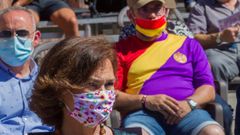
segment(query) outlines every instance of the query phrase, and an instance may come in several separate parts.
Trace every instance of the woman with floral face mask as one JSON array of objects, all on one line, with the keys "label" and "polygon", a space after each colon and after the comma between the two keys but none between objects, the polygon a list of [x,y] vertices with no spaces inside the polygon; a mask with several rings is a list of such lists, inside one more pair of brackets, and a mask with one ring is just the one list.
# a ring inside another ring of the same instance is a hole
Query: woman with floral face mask
[{"label": "woman with floral face mask", "polygon": [[[114,86],[116,67],[116,55],[110,44],[103,39],[98,37],[88,38],[82,39],[77,37],[64,40],[51,49],[49,53],[46,56],[43,62],[35,84],[33,93],[30,104],[32,110],[36,112],[45,124],[51,125],[55,126],[56,131],[52,134],[59,135],[103,135],[122,134],[127,135],[127,132],[119,130],[114,130],[102,124],[108,119],[113,107],[116,95],[114,90]],[[136,135],[135,133],[131,133],[131,135]],[[141,129],[140,132],[136,134],[141,134]]]}]

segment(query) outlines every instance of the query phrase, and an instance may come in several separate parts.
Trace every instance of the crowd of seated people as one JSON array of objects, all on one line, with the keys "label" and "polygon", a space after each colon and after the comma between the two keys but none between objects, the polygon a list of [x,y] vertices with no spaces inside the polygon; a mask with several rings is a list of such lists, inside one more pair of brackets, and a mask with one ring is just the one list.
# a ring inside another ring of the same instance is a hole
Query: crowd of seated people
[{"label": "crowd of seated people", "polygon": [[[210,60],[211,67],[208,62],[209,54],[206,55],[201,46],[205,47],[208,38],[201,38],[204,32],[196,31],[196,25],[200,21],[197,13],[205,3],[197,2],[197,6],[193,8],[189,21],[190,31],[185,24],[174,20],[167,20],[169,9],[176,8],[176,3],[173,7],[174,0],[126,0],[130,9],[126,12],[132,23],[121,31],[119,41],[112,50],[112,45],[100,37],[94,37],[85,39],[78,37],[79,33],[76,16],[65,2],[57,0],[30,1],[26,0],[16,0],[11,3],[13,7],[3,9],[0,14],[0,90],[2,106],[0,110],[0,134],[10,135],[14,134],[19,135],[29,133],[47,133],[61,135],[84,134],[88,135],[97,134],[103,135],[120,134],[142,134],[146,135],[163,134],[174,134],[179,133],[183,135],[194,134],[207,135],[224,134],[231,135],[232,111],[228,104],[215,92],[214,83],[215,71],[212,77],[211,69],[215,66]],[[62,28],[67,38],[56,45],[45,57],[38,73],[38,66],[31,57],[33,50],[38,45],[41,34],[36,29],[36,25],[42,17],[46,19],[50,19]],[[222,105],[224,116],[224,130],[202,107],[213,101]],[[103,125],[114,107],[122,113],[122,129],[116,129]],[[209,41],[218,42],[218,35],[221,41],[225,40],[226,35],[224,31],[219,34],[213,34],[214,38],[209,38]],[[238,121],[236,121],[235,135],[238,135]],[[172,80],[176,83],[170,86],[166,81]],[[183,31],[176,30],[181,26],[176,27],[178,23],[183,27]],[[31,108],[27,107],[30,100]],[[240,30],[236,28],[235,35]],[[14,91],[16,96],[10,96]],[[229,33],[234,30],[228,28]],[[77,4],[72,1],[73,6]],[[17,105],[22,102],[22,106]],[[15,121],[17,124],[10,123]]]}]

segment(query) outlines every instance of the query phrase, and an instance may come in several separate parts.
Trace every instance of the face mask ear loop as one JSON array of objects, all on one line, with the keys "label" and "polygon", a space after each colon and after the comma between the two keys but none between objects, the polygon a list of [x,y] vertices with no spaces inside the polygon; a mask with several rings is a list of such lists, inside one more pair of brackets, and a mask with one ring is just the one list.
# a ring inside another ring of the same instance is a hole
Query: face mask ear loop
[{"label": "face mask ear loop", "polygon": [[[70,115],[72,111],[71,110],[68,106],[68,105],[63,102],[62,102],[67,110],[68,110],[68,111]],[[74,99],[74,94],[69,90],[67,89],[66,91],[71,94],[71,95]]]},{"label": "face mask ear loop", "polygon": [[71,114],[72,111],[71,110],[65,103],[63,103],[69,114]]},{"label": "face mask ear loop", "polygon": [[36,32],[34,30],[33,35],[32,42],[33,42],[35,38]]},{"label": "face mask ear loop", "polygon": [[31,56],[33,54],[34,50],[35,49],[33,44],[35,37],[36,32],[34,30],[33,34],[33,38],[31,39],[32,41],[32,51]]}]

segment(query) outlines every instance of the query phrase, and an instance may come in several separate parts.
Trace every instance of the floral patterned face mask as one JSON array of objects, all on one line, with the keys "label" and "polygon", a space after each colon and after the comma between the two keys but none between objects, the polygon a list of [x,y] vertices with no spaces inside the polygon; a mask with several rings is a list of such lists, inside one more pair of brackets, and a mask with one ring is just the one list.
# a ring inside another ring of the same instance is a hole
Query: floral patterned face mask
[{"label": "floral patterned face mask", "polygon": [[72,112],[67,105],[66,107],[69,112],[70,112],[70,116],[74,118],[76,120],[88,127],[94,127],[101,123],[105,121],[109,118],[111,111],[112,113],[112,109],[115,99],[115,91],[113,90],[96,90],[96,91],[78,94],[76,94],[70,93],[73,95],[74,101],[74,109]]}]

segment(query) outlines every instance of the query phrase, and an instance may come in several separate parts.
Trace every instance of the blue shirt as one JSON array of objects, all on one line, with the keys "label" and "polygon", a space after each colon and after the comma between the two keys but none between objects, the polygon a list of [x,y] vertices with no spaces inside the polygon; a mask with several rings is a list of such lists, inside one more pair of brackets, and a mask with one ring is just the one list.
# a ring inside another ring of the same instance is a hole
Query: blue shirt
[{"label": "blue shirt", "polygon": [[31,111],[30,110],[28,106],[28,101],[31,95],[31,91],[33,86],[34,80],[35,80],[38,73],[38,68],[37,64],[32,61],[32,67],[30,75],[27,76],[23,78],[17,78],[14,73],[10,71],[10,69],[1,62],[0,63],[0,135],[24,135],[31,132],[41,132],[52,131],[52,128],[44,125],[42,125],[41,121],[37,115]]}]

